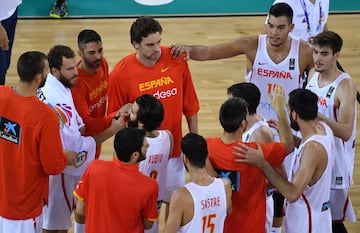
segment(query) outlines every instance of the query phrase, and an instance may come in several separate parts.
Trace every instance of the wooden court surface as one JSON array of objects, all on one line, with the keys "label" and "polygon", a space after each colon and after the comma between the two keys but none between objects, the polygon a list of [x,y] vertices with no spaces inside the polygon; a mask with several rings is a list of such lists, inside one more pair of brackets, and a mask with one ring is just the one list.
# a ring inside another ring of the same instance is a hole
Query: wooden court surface
[{"label": "wooden court surface", "polygon": [[[76,19],[52,20],[19,20],[18,22],[11,66],[8,72],[7,85],[12,85],[17,82],[16,63],[18,56],[25,51],[32,50],[38,50],[47,53],[54,44],[62,44],[67,45],[77,51],[77,36],[80,31],[86,28],[94,29],[102,36],[104,53],[111,69],[120,58],[134,51],[129,38],[129,28],[134,19]],[[220,104],[227,98],[226,88],[234,83],[243,81],[245,66],[244,56],[239,56],[234,58],[215,61],[200,62],[196,61],[189,61],[190,67],[200,103],[199,120],[199,133],[206,137],[220,135],[222,131],[218,119],[218,111]],[[167,45],[174,43],[197,44],[211,45],[229,40],[235,37],[257,35],[262,29],[264,21],[264,16],[244,16],[242,17],[209,17],[187,18],[160,18],[159,22],[163,25],[162,44]],[[328,24],[330,29],[335,31],[341,35],[344,41],[340,61],[344,68],[354,79],[360,90],[360,68],[359,64],[360,50],[360,33],[359,29],[360,15],[356,14],[348,14],[346,15],[330,15]],[[351,187],[350,194],[356,213],[358,221],[360,217],[360,174],[359,143],[355,143],[357,151],[354,173],[355,185]],[[112,159],[112,137],[103,145],[102,159]],[[360,222],[354,223],[345,222],[349,233],[360,233]],[[163,217],[161,217],[161,229],[163,226]],[[188,132],[184,123],[184,133]]]}]

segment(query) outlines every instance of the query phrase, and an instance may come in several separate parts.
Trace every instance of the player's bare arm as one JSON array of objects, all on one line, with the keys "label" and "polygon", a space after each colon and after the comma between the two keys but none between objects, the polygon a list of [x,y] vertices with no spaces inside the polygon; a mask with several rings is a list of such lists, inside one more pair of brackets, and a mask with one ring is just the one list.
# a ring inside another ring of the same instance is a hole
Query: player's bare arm
[{"label": "player's bare arm", "polygon": [[225,188],[226,200],[227,211],[227,215],[230,215],[232,211],[232,202],[231,198],[232,194],[231,184],[230,183],[227,179],[223,178],[222,179],[222,180],[224,184]]},{"label": "player's bare arm", "polygon": [[[192,215],[191,217],[186,223],[184,217],[185,214],[184,211],[185,208],[193,209],[192,210],[193,213],[194,206],[192,202],[192,198],[190,196],[189,192],[183,187],[177,189],[172,193],[170,201],[169,214],[165,225],[164,232],[165,233],[177,233],[178,230],[180,226],[184,225],[192,219]],[[189,202],[191,206],[192,204],[192,208],[189,208]]]},{"label": "player's bare arm", "polygon": [[352,132],[355,114],[355,107],[357,91],[355,87],[354,81],[351,79],[343,79],[340,83],[336,91],[335,96],[335,105],[339,107],[339,112],[337,121],[333,121],[321,114],[318,114],[318,118],[326,122],[331,128],[335,136],[341,138],[346,142],[350,137]]},{"label": "player's bare arm", "polygon": [[194,116],[186,116],[186,118],[188,126],[189,132],[194,133],[198,133],[198,119],[197,115],[192,115]]}]

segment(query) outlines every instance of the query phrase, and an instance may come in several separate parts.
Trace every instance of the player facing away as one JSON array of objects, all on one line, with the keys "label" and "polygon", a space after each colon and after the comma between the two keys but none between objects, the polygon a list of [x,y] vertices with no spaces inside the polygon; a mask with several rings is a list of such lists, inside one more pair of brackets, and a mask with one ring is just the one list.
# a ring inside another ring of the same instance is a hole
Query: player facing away
[{"label": "player facing away", "polygon": [[210,176],[207,172],[205,165],[208,153],[206,140],[200,135],[192,133],[188,133],[182,140],[181,146],[184,156],[184,161],[186,168],[190,175],[190,182],[183,187],[176,189],[171,196],[170,205],[169,216],[166,223],[164,233],[174,233],[179,232],[183,233],[202,232],[223,232],[224,221],[226,216],[231,213],[232,204],[231,203],[231,186],[228,180],[224,178],[215,178]]},{"label": "player facing away", "polygon": [[[161,102],[150,94],[143,94],[137,98],[131,107],[130,118],[127,123],[129,127],[137,127],[146,131],[146,139],[149,145],[146,155],[146,159],[140,162],[139,169],[143,174],[156,180],[159,186],[159,190],[157,204],[157,208],[160,215],[161,206],[164,198],[166,185],[165,181],[167,174],[167,165],[173,149],[173,138],[171,132],[168,130],[160,130],[158,129],[164,117],[164,109]],[[155,221],[151,229],[145,229],[145,233],[159,233],[159,221]]]}]

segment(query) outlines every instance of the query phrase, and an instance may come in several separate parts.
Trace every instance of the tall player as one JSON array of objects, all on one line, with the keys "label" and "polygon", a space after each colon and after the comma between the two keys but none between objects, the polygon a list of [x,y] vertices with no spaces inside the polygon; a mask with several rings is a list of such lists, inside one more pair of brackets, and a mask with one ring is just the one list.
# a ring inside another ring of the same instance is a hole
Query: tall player
[{"label": "tall player", "polygon": [[336,64],[343,42],[341,38],[337,33],[331,31],[327,31],[321,33],[314,37],[314,50],[313,55],[315,63],[315,72],[312,76],[306,88],[314,92],[318,95],[319,119],[323,120],[330,126],[334,133],[336,150],[335,155],[335,166],[332,174],[331,193],[331,209],[333,221],[333,232],[338,233],[347,232],[343,223],[346,216],[350,221],[356,221],[351,202],[349,198],[348,189],[352,182],[352,176],[354,164],[356,128],[356,86],[349,74],[343,72],[338,69]]},{"label": "tall player", "polygon": [[[173,149],[173,136],[169,130],[158,130],[158,129],[164,118],[164,110],[161,102],[151,95],[147,94],[143,94],[136,99],[131,108],[130,118],[128,122],[128,127],[137,127],[146,130],[146,139],[149,145],[146,155],[146,159],[140,162],[139,166],[139,170],[145,175],[153,178],[157,181],[159,188],[157,203],[157,209],[160,215],[160,213],[162,202],[164,198],[166,185],[165,182],[167,174],[167,165]],[[157,220],[150,229],[146,229],[145,233],[159,233],[159,221]]]},{"label": "tall player", "polygon": [[181,154],[180,144],[182,136],[182,116],[185,115],[190,132],[197,132],[198,128],[197,113],[199,109],[199,104],[188,65],[184,58],[173,59],[170,53],[170,48],[166,47],[160,45],[161,39],[162,27],[158,21],[150,17],[139,17],[132,25],[130,30],[131,42],[136,52],[127,56],[117,63],[113,70],[110,74],[108,91],[109,95],[109,112],[115,111],[127,103],[133,103],[138,96],[144,94],[150,94],[160,100],[164,107],[165,113],[163,122],[160,128],[170,130],[174,137],[174,148],[172,156],[169,161],[168,168],[170,176],[167,176],[167,188],[165,196],[165,202],[168,202],[171,194],[174,189],[185,184],[185,170]]}]

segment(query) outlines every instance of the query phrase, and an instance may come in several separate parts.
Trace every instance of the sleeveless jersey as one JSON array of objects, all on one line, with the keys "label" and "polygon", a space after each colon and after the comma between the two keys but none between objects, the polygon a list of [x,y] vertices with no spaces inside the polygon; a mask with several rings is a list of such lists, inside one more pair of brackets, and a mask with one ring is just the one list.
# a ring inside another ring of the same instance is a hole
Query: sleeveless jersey
[{"label": "sleeveless jersey", "polygon": [[332,227],[331,223],[332,221],[329,203],[330,197],[331,176],[331,172],[334,161],[334,145],[333,134],[330,128],[325,124],[323,124],[326,130],[326,135],[313,135],[300,145],[295,151],[291,171],[288,178],[291,183],[294,176],[299,167],[303,149],[306,144],[311,141],[315,141],[323,145],[327,154],[328,160],[326,168],[317,182],[311,186],[307,185],[304,191],[297,201],[291,203],[287,203],[285,223],[285,232],[298,233],[325,233],[332,232]]},{"label": "sleeveless jersey", "polygon": [[258,47],[250,77],[249,76],[249,81],[257,86],[261,92],[261,96],[260,103],[257,109],[257,113],[265,117],[266,120],[271,119],[277,119],[276,111],[272,108],[268,94],[271,94],[274,89],[275,85],[279,84],[283,87],[286,94],[295,89],[302,87],[303,83],[300,72],[299,63],[299,46],[300,42],[298,38],[292,38],[290,50],[288,56],[284,60],[277,64],[271,59],[267,52],[267,35],[259,35]]},{"label": "sleeveless jersey", "polygon": [[249,129],[243,133],[242,137],[242,141],[245,142],[250,142],[250,138],[251,138],[255,130],[263,126],[269,127],[267,123],[264,121],[257,121],[257,122],[253,124],[254,125],[249,128],[251,129]]},{"label": "sleeveless jersey", "polygon": [[[337,117],[339,113],[339,109],[335,106],[334,99],[335,94],[339,83],[343,80],[351,77],[347,74],[343,73],[340,75],[332,82],[323,87],[319,87],[318,82],[319,74],[317,71],[309,82],[306,88],[317,94],[319,99],[318,102],[318,111],[332,120],[337,121]],[[344,142],[341,138],[334,136],[335,144],[335,165],[332,174],[332,189],[343,189],[348,188],[351,182],[351,178],[353,163],[354,155],[347,154],[346,147]],[[355,123],[353,127],[356,127]]]},{"label": "sleeveless jersey", "polygon": [[139,167],[140,172],[147,176],[154,178],[158,182],[159,188],[158,200],[163,200],[164,196],[165,189],[165,185],[166,169],[169,159],[171,143],[169,134],[164,130],[159,130],[159,135],[155,138],[146,137],[149,145],[146,155],[146,159],[140,162]]},{"label": "sleeveless jersey", "polygon": [[222,180],[218,178],[214,178],[214,181],[210,185],[206,186],[201,186],[196,184],[192,182],[186,184],[185,187],[190,193],[194,203],[194,214],[192,220],[183,226],[179,227],[178,233],[190,233],[201,232],[205,233],[218,232],[223,232],[224,223],[227,212],[227,206],[226,199],[225,188],[224,184]]}]

